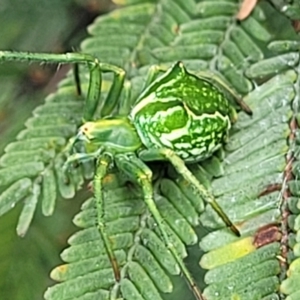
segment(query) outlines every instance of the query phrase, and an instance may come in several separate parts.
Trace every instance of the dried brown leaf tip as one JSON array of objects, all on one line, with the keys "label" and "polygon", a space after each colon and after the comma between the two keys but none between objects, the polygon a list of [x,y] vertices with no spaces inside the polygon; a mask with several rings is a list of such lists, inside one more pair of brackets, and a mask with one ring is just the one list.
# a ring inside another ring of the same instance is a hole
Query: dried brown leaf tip
[{"label": "dried brown leaf tip", "polygon": [[236,20],[237,19],[241,21],[247,18],[251,13],[255,7],[258,1],[259,0],[244,0],[242,3],[242,4],[239,11],[236,16]]},{"label": "dried brown leaf tip", "polygon": [[294,20],[293,19],[292,24],[296,32],[300,32],[300,20]]},{"label": "dried brown leaf tip", "polygon": [[277,225],[272,224],[268,224],[268,225],[261,227],[256,233],[254,237],[254,245],[258,248],[276,241],[280,241],[282,235]]}]

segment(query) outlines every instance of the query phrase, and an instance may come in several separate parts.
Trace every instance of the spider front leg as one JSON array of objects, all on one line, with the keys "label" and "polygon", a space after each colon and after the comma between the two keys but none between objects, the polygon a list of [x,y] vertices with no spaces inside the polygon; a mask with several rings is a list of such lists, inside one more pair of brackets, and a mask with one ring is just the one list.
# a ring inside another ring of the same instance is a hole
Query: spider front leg
[{"label": "spider front leg", "polygon": [[64,164],[62,168],[64,173],[66,173],[69,169],[70,165],[71,165],[74,163],[82,163],[90,161],[96,159],[100,154],[102,150],[103,149],[98,149],[97,151],[89,153],[75,153],[69,156],[68,157]]},{"label": "spider front leg", "polygon": [[[97,107],[101,91],[102,76],[102,72],[105,73],[110,72],[114,74],[114,79],[103,107],[102,111],[102,115],[109,115],[115,107],[121,93],[125,76],[125,71],[119,67],[99,61],[96,57],[88,54],[78,53],[68,53],[62,54],[40,53],[20,52],[0,51],[0,61],[22,61],[46,63],[67,64],[87,64],[89,71],[89,83],[83,115],[83,120],[88,122],[92,120]],[[79,85],[78,74],[75,74],[75,81],[77,85],[77,91],[80,91]]]},{"label": "spider front leg", "polygon": [[138,158],[133,154],[132,155],[120,154],[115,157],[116,164],[120,170],[121,170],[138,183],[141,187],[143,191],[144,200],[152,216],[153,216],[161,234],[164,243],[167,248],[171,253],[179,266],[181,271],[186,279],[193,292],[197,300],[203,300],[201,293],[188,269],[185,265],[180,255],[173,244],[169,237],[168,230],[166,226],[165,222],[156,205],[153,196],[152,176],[152,172],[147,165]]},{"label": "spider front leg", "polygon": [[238,236],[241,236],[239,231],[216,201],[214,197],[197,179],[189,170],[186,166],[184,162],[173,150],[162,148],[158,149],[152,149],[144,150],[140,152],[139,157],[144,161],[166,160],[170,161],[175,168],[178,173],[182,175],[184,179],[191,183],[197,190],[205,201],[209,203],[216,212],[224,222],[231,230],[234,233]]}]

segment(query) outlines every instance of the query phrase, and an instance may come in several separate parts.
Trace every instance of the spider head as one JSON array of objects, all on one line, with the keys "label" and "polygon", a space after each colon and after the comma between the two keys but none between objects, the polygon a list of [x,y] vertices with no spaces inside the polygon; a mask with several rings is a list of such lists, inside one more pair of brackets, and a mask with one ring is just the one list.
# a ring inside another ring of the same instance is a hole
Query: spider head
[{"label": "spider head", "polygon": [[94,151],[100,147],[104,148],[115,153],[123,153],[136,151],[137,149],[141,147],[141,141],[135,129],[132,125],[127,118],[108,118],[90,122],[86,122],[80,127],[77,135],[74,142],[81,141],[86,144],[88,151]]}]

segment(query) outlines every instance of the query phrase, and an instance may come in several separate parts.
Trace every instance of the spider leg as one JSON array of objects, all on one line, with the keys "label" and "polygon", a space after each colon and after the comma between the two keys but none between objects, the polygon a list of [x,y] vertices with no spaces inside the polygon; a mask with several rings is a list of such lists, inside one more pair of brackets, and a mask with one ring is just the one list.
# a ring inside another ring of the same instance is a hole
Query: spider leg
[{"label": "spider leg", "polygon": [[67,159],[64,163],[62,168],[65,173],[68,171],[70,164],[71,166],[74,162],[83,163],[92,160],[96,159],[100,154],[102,152],[102,148],[99,148],[97,151],[89,153],[75,153],[67,157]]},{"label": "spider leg", "polygon": [[131,83],[129,80],[125,80],[123,87],[124,94],[122,99],[120,99],[118,107],[118,115],[127,117],[129,114],[132,106],[131,99]]},{"label": "spider leg", "polygon": [[119,154],[121,155],[116,155],[115,160],[117,166],[121,170],[140,185],[143,191],[144,200],[160,231],[161,235],[166,246],[172,254],[179,266],[181,271],[188,282],[195,295],[197,300],[203,300],[201,292],[197,286],[195,281],[187,268],[184,263],[180,255],[171,241],[168,232],[167,226],[155,203],[153,196],[152,176],[152,172],[146,164],[133,154],[131,155]]},{"label": "spider leg", "polygon": [[167,69],[159,65],[152,65],[148,70],[146,77],[146,80],[143,87],[142,91],[148,87],[155,79],[159,73],[167,71],[165,70]]},{"label": "spider leg", "polygon": [[76,89],[77,95],[80,96],[82,95],[82,93],[80,81],[79,70],[79,66],[78,64],[74,64],[73,69],[74,78]]},{"label": "spider leg", "polygon": [[107,170],[112,161],[111,156],[104,152],[97,160],[97,167],[93,182],[94,195],[96,204],[97,214],[97,226],[107,253],[109,257],[113,270],[116,281],[119,282],[120,280],[120,271],[118,265],[117,260],[114,253],[112,249],[111,242],[106,232],[104,217],[105,211],[103,198],[102,187],[102,181],[107,172]]},{"label": "spider leg", "polygon": [[[117,104],[123,86],[125,75],[125,71],[119,67],[109,64],[100,62],[97,58],[91,55],[82,53],[67,53],[63,54],[43,53],[18,52],[8,51],[0,51],[0,61],[11,61],[15,60],[20,61],[38,62],[45,63],[70,64],[83,64],[87,65],[90,73],[89,82],[83,116],[83,121],[91,121],[97,108],[101,92],[102,72],[105,73],[109,72],[114,74],[114,79],[110,88],[109,92],[102,109],[102,115],[109,115]],[[81,93],[78,73],[76,70],[75,75],[75,81],[77,93]]]},{"label": "spider leg", "polygon": [[102,72],[112,72],[114,75],[114,79],[111,86],[108,94],[102,107],[101,112],[101,116],[107,116],[111,115],[112,112],[118,103],[119,102],[119,98],[123,88],[125,77],[125,70],[122,69],[113,65],[108,64],[104,63],[99,63],[100,68]]},{"label": "spider leg", "polygon": [[223,210],[216,201],[214,197],[197,179],[186,166],[184,162],[173,150],[164,148],[158,149],[150,149],[144,150],[139,153],[140,158],[145,161],[166,160],[170,162],[175,167],[176,171],[184,177],[184,179],[191,183],[197,190],[203,199],[211,205],[212,207],[224,222],[231,230],[234,233],[238,236],[240,236],[240,232],[227,216]]},{"label": "spider leg", "polygon": [[65,175],[71,163],[76,162],[85,162],[97,159],[96,166],[96,170],[93,181],[93,185],[94,197],[96,205],[97,215],[97,226],[105,248],[107,254],[111,263],[113,270],[115,279],[118,283],[120,280],[120,271],[117,262],[117,260],[111,246],[111,243],[107,235],[105,228],[104,213],[105,213],[103,197],[102,190],[102,181],[107,172],[108,167],[112,161],[111,155],[104,153],[102,148],[98,148],[96,151],[88,153],[75,153],[69,156],[63,166],[63,170]]}]

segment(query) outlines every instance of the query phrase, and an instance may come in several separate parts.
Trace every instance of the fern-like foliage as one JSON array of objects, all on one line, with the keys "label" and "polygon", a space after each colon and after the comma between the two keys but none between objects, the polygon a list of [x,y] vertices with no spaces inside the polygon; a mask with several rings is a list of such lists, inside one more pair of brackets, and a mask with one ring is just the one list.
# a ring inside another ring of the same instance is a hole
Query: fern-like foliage
[{"label": "fern-like foliage", "polygon": [[300,3],[297,1],[278,0],[270,0],[270,1],[274,6],[277,9],[282,13],[292,20],[299,20],[300,14]]},{"label": "fern-like foliage", "polygon": [[[299,274],[297,258],[291,266],[290,278],[284,281],[288,264],[288,225],[294,231],[299,230],[298,221],[298,164],[292,160],[297,159],[298,151],[297,129],[299,40],[290,28],[289,40],[280,40],[268,25],[268,18],[275,10],[266,3],[261,3],[245,21],[237,23],[234,17],[239,8],[239,2],[232,0],[197,1],[191,0],[159,0],[155,1],[127,0],[125,6],[97,19],[88,29],[90,37],[83,41],[80,51],[92,54],[104,61],[126,68],[127,78],[132,86],[131,102],[119,107],[115,113],[128,113],[141,89],[145,73],[152,64],[169,65],[180,59],[190,69],[196,71],[207,69],[217,72],[244,97],[253,111],[253,117],[240,113],[224,152],[202,163],[190,166],[193,173],[212,192],[231,219],[238,224],[243,236],[239,239],[227,230],[209,206],[204,209],[204,204],[185,181],[165,165],[153,164],[155,195],[157,205],[169,228],[170,237],[183,258],[187,256],[186,246],[196,244],[198,238],[194,228],[201,223],[212,231],[200,239],[200,247],[205,253],[201,258],[200,265],[206,272],[203,285],[205,299],[279,299],[279,292],[289,295],[286,299],[294,299],[300,292],[296,285]],[[74,223],[82,229],[69,238],[70,247],[61,254],[66,264],[53,270],[51,277],[61,282],[47,289],[45,299],[138,299],[153,300],[165,299],[174,291],[173,276],[181,273],[175,261],[161,240],[160,235],[143,201],[140,189],[115,169],[105,179],[105,215],[107,230],[121,270],[121,282],[116,282],[102,241],[95,225],[96,212],[92,198],[84,199],[81,212],[75,216]],[[6,213],[19,201],[25,200],[17,228],[18,235],[24,235],[28,229],[40,199],[43,215],[52,215],[57,197],[72,198],[85,182],[93,177],[93,164],[87,164],[74,168],[67,179],[60,169],[65,159],[62,151],[68,138],[74,135],[81,121],[84,99],[76,96],[72,75],[62,81],[56,93],[46,97],[45,104],[33,111],[33,117],[26,122],[26,129],[17,135],[17,140],[6,147],[6,152],[1,158],[0,181],[2,192],[0,196],[0,215]],[[110,76],[104,76],[101,99],[105,98],[111,82]],[[88,74],[83,66],[80,73],[84,91],[87,86]],[[296,233],[291,239],[294,247],[292,252],[295,257],[299,256]],[[288,224],[287,203],[295,216]],[[183,299],[174,293],[171,299]]]}]

